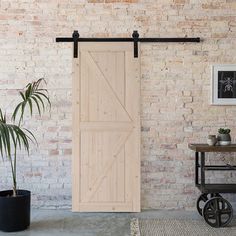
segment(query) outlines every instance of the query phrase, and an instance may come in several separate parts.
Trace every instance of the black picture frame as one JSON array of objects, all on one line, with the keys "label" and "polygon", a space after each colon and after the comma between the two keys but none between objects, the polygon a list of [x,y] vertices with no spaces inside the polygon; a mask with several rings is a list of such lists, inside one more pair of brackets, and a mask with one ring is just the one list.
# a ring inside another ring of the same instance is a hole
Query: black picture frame
[{"label": "black picture frame", "polygon": [[213,65],[212,68],[212,85],[211,104],[214,105],[236,105],[236,65]]}]

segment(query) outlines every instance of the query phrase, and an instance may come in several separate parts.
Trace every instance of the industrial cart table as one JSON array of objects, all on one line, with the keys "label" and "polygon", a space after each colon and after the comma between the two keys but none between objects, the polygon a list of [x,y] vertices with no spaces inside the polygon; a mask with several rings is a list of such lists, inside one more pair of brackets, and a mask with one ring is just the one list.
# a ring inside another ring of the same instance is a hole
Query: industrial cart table
[{"label": "industrial cart table", "polygon": [[233,217],[233,209],[230,203],[219,194],[222,193],[236,193],[236,184],[218,184],[206,183],[205,178],[205,171],[231,171],[236,170],[236,166],[228,165],[205,165],[205,153],[212,152],[229,153],[236,152],[236,144],[233,144],[225,146],[220,146],[218,145],[214,146],[210,146],[207,144],[189,144],[189,148],[195,152],[195,185],[202,193],[199,197],[197,201],[197,209],[200,215],[204,217],[205,221],[212,227],[223,227],[228,225],[231,221]]}]

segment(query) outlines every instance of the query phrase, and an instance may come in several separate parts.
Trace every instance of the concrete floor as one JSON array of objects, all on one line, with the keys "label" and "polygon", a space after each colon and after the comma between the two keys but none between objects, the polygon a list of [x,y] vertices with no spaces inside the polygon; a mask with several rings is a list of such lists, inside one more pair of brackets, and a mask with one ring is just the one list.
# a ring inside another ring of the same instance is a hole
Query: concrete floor
[{"label": "concrete floor", "polygon": [[32,210],[31,219],[31,225],[29,229],[25,231],[14,233],[6,233],[0,232],[0,236],[46,236],[106,236],[130,236],[130,219],[135,217],[142,218],[174,219],[201,219],[196,212],[186,211],[164,211],[160,210],[152,211],[144,211],[141,213],[73,213],[68,210]]}]

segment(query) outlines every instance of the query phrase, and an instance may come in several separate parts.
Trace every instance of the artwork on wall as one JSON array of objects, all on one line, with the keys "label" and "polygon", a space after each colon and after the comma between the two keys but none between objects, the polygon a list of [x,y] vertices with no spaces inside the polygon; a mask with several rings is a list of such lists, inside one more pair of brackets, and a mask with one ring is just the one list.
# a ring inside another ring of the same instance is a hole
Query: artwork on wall
[{"label": "artwork on wall", "polygon": [[212,68],[212,85],[211,104],[214,105],[236,105],[236,65],[213,65]]}]

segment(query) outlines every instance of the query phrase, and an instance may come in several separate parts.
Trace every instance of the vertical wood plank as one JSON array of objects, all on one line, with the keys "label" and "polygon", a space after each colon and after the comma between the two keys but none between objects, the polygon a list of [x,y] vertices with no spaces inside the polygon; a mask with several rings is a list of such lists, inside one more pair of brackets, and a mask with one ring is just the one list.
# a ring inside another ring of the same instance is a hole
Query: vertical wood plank
[{"label": "vertical wood plank", "polygon": [[75,58],[77,59],[73,59],[73,75],[72,88],[73,86],[72,95],[73,116],[72,119],[73,130],[72,137],[72,144],[73,148],[72,153],[72,187],[73,185],[72,192],[72,211],[79,211],[80,209],[79,205],[80,199],[80,191],[79,186],[80,186],[79,182],[80,176],[80,148],[80,135],[79,131],[80,109],[80,101],[79,97],[80,91],[80,75],[79,77],[80,71],[80,66],[79,62],[80,62],[79,58]]},{"label": "vertical wood plank", "polygon": [[126,144],[126,157],[132,157],[128,161],[126,168],[130,166],[131,174],[130,172],[131,183],[129,183],[131,186],[133,207],[133,211],[138,212],[140,211],[140,169],[140,142],[141,138],[140,133],[140,62],[140,58],[134,58],[132,52],[128,51],[126,54],[125,60],[126,64],[125,68],[126,80],[126,108],[132,119],[134,128],[131,136],[129,140]]}]

